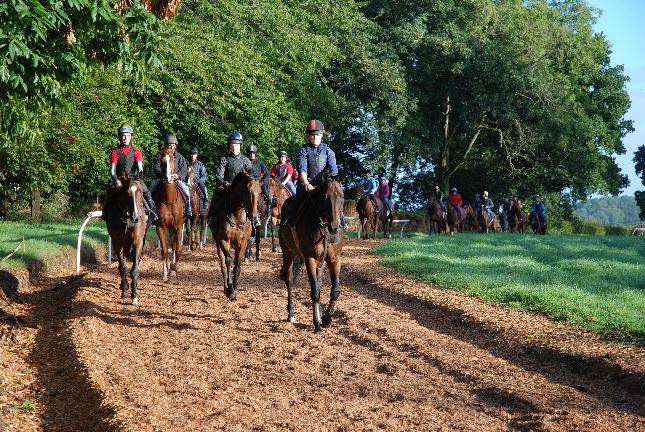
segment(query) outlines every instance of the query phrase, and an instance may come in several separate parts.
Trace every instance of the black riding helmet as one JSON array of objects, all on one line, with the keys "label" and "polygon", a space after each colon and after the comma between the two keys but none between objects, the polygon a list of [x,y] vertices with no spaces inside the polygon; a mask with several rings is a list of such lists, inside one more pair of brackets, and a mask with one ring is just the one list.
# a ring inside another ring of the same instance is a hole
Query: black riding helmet
[{"label": "black riding helmet", "polygon": [[190,155],[197,154],[199,154],[198,148],[196,147],[192,147],[190,150]]},{"label": "black riding helmet", "polygon": [[247,153],[253,153],[257,154],[257,150],[258,150],[256,146],[252,144],[248,147]]},{"label": "black riding helmet", "polygon": [[288,157],[288,153],[286,151],[282,150],[277,153],[278,157],[278,158],[283,157]]},{"label": "black riding helmet", "polygon": [[243,143],[243,137],[241,133],[237,131],[233,131],[228,135],[227,139],[227,143],[236,143],[242,145]]}]

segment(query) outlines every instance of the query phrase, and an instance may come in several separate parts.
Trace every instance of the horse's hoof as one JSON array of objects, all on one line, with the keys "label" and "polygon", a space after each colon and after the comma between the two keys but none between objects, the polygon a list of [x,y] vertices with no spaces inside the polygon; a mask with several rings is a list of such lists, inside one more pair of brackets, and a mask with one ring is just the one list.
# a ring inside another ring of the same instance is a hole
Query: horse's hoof
[{"label": "horse's hoof", "polygon": [[139,305],[138,299],[137,298],[133,298],[135,299],[132,299],[132,305],[138,307]]},{"label": "horse's hoof", "polygon": [[331,325],[333,319],[331,315],[326,315],[325,313],[322,318],[322,325],[323,327],[327,327]]},{"label": "horse's hoof", "polygon": [[296,323],[296,321],[295,317],[289,317],[288,320],[288,322],[294,324],[292,323]]},{"label": "horse's hoof", "polygon": [[320,335],[324,335],[324,333],[321,327],[319,326],[314,329],[314,334]]},{"label": "horse's hoof", "polygon": [[119,301],[121,302],[119,303],[126,304],[129,300],[129,299],[126,295],[126,297],[121,297]]},{"label": "horse's hoof", "polygon": [[171,278],[172,277],[176,277],[177,276],[177,272],[173,270],[171,270],[169,274]]}]

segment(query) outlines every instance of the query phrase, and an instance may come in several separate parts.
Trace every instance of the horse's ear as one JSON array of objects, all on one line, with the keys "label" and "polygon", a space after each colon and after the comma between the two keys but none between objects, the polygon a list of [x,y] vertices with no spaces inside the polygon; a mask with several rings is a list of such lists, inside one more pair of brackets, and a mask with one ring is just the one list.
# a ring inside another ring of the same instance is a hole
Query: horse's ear
[{"label": "horse's ear", "polygon": [[144,171],[139,171],[137,177],[138,180],[142,180],[144,175],[143,172]]},{"label": "horse's ear", "polygon": [[329,172],[329,168],[327,167],[325,167],[321,174],[321,181],[322,183],[326,183],[330,178]]},{"label": "horse's ear", "polygon": [[123,172],[122,176],[125,181],[128,181],[130,177],[129,173],[125,172]]}]

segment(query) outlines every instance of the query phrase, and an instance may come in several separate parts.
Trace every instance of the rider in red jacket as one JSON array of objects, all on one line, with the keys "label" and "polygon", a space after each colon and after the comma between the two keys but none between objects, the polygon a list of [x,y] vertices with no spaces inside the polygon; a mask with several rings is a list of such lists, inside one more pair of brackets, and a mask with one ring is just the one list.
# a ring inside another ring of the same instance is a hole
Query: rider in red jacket
[{"label": "rider in red jacket", "polygon": [[458,191],[456,187],[453,187],[450,194],[448,198],[449,203],[453,206],[454,210],[459,213],[461,212],[461,207],[463,204],[462,198]]},{"label": "rider in red jacket", "polygon": [[393,211],[393,204],[390,198],[390,190],[389,186],[385,177],[380,177],[380,183],[374,195],[382,200],[385,204],[389,211]]}]

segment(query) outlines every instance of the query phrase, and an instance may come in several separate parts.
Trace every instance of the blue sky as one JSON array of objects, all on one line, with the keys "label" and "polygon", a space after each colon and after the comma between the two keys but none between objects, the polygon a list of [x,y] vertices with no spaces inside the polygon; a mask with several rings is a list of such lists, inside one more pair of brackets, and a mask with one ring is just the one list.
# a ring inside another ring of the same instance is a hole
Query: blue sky
[{"label": "blue sky", "polygon": [[627,150],[626,154],[616,157],[617,161],[623,172],[629,176],[630,184],[622,194],[627,195],[633,195],[635,190],[645,190],[641,181],[636,175],[633,161],[634,153],[638,147],[645,144],[645,0],[588,0],[587,3],[603,11],[594,27],[595,31],[604,33],[606,38],[612,44],[612,51],[611,60],[613,65],[623,64],[625,68],[625,73],[632,79],[626,84],[632,104],[626,117],[634,121],[634,132],[626,136],[623,142]]}]

